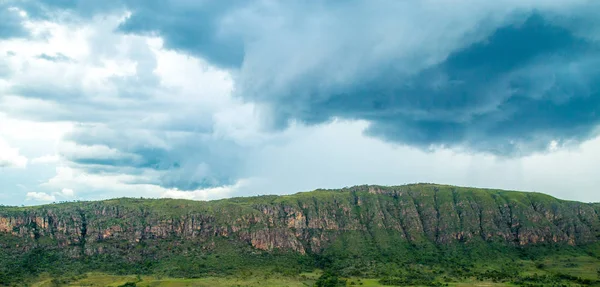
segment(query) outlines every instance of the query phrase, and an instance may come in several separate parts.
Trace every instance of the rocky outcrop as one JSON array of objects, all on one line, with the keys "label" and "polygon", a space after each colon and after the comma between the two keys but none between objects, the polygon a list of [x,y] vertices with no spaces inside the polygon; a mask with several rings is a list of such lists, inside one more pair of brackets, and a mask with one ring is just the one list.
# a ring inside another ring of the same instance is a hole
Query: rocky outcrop
[{"label": "rocky outcrop", "polygon": [[320,190],[288,196],[272,196],[232,199],[208,202],[163,199],[159,200],[121,199],[96,202],[77,202],[26,208],[0,208],[0,233],[18,239],[12,248],[28,249],[38,245],[63,249],[74,255],[102,253],[112,248],[121,248],[113,242],[124,242],[131,246],[167,240],[180,240],[193,242],[200,248],[210,248],[215,238],[227,238],[263,251],[281,250],[301,253],[320,253],[346,233],[353,232],[376,242],[382,232],[399,240],[412,243],[430,242],[441,245],[477,242],[496,242],[517,246],[545,243],[580,245],[596,242],[600,237],[600,205],[563,201],[542,194],[454,187],[442,185],[420,184],[394,187],[361,186],[337,190]]}]

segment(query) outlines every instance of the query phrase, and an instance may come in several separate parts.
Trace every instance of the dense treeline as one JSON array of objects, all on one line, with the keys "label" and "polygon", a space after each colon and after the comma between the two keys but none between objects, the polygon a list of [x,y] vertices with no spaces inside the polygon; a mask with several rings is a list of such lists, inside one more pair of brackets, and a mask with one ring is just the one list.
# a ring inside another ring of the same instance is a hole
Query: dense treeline
[{"label": "dense treeline", "polygon": [[[346,282],[345,278],[379,278],[380,284],[394,286],[446,286],[447,283],[460,282],[470,279],[486,281],[513,283],[520,286],[558,286],[574,284],[585,286],[591,286],[599,283],[596,279],[582,278],[564,273],[548,273],[544,275],[527,275],[522,272],[527,269],[523,261],[540,262],[552,254],[575,258],[588,254],[574,247],[549,247],[525,250],[510,248],[502,249],[502,256],[487,258],[488,251],[483,251],[484,247],[459,250],[429,246],[415,247],[422,253],[411,253],[407,252],[387,255],[376,252],[365,252],[358,258],[339,249],[326,254],[309,254],[301,256],[287,252],[260,252],[252,251],[237,253],[238,248],[222,249],[217,251],[198,253],[175,252],[170,258],[158,261],[150,257],[135,261],[130,261],[118,255],[71,257],[54,250],[36,248],[24,253],[8,253],[4,247],[0,261],[0,286],[22,286],[23,282],[32,282],[43,274],[51,274],[54,283],[57,287],[76,280],[89,272],[100,272],[123,275],[151,275],[161,277],[198,278],[208,276],[268,276],[272,274],[287,276],[298,276],[303,272],[309,272],[318,268],[326,271],[317,282],[317,286],[345,286]],[[544,264],[538,263],[535,268],[540,271],[546,270]],[[577,268],[576,263],[565,263],[565,268]]]}]

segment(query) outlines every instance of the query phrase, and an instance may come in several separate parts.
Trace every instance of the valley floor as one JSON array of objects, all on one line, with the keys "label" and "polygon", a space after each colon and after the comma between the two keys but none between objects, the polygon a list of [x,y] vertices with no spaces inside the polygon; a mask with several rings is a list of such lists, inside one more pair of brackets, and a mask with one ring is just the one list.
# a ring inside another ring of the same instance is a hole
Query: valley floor
[{"label": "valley floor", "polygon": [[[118,276],[96,273],[92,273],[84,275],[85,278],[78,279],[58,286],[75,286],[102,287],[106,286],[113,287],[126,286],[149,287],[222,287],[228,286],[261,287],[299,287],[314,286],[319,273],[302,274],[305,276],[293,277],[288,277],[262,278],[258,277],[244,278],[222,277],[213,277],[194,279],[160,278],[149,276],[144,276],[140,278],[133,276]],[[449,286],[461,287],[466,286],[495,287],[506,286],[516,286],[508,283],[498,283],[472,280],[459,283],[449,283]],[[378,279],[370,279],[348,278],[345,286],[362,286],[366,287],[385,286],[391,286],[380,284]],[[31,286],[35,287],[53,287],[58,285],[50,279],[45,279]],[[125,285],[131,282],[136,284]]]},{"label": "valley floor", "polygon": [[[163,278],[155,276],[122,276],[99,273],[89,273],[68,278],[53,279],[49,274],[42,276],[38,282],[31,285],[33,287],[78,286],[95,287],[105,286],[118,287],[189,287],[193,286],[208,287],[242,286],[249,287],[300,287],[313,286],[324,272],[317,270],[310,273],[304,273],[294,276],[287,276],[275,274],[252,275],[248,276],[209,277],[189,279],[179,278]],[[565,281],[556,286],[600,286],[597,281],[600,263],[597,259],[589,257],[575,257],[567,258],[555,257],[542,262],[535,263],[525,261],[519,262],[523,269],[522,276],[542,276],[552,274],[565,274],[593,280],[592,284],[581,284]],[[513,286],[555,286],[541,282],[529,282],[522,284],[517,284],[504,280],[498,280],[494,282],[490,279],[470,277],[459,279],[439,280],[441,286],[447,286],[464,287],[469,286],[490,287]],[[362,286],[366,287],[383,286],[397,286],[395,285],[383,285],[379,279],[353,278],[344,278],[347,286]]]},{"label": "valley floor", "polygon": [[[439,269],[417,264],[405,270],[398,269],[395,276],[379,278],[360,278],[349,275],[339,277],[340,281],[345,281],[345,286],[417,286],[408,279],[430,278],[424,286],[453,286],[457,287],[472,286],[488,287],[517,286],[600,286],[600,259],[586,255],[572,256],[558,254],[535,260],[517,260],[502,263],[493,261],[475,264],[469,269],[464,269],[464,273],[458,273],[453,269]],[[76,275],[68,275],[56,276],[46,273],[26,283],[19,283],[11,286],[25,286],[40,287],[75,286],[98,287],[102,286],[123,287],[176,287],[199,286],[214,287],[235,286],[278,287],[282,286],[293,287],[315,286],[331,273],[319,270],[290,274],[280,273],[277,268],[273,269],[254,268],[233,275],[225,276],[209,276],[198,278],[174,278],[163,275],[113,275],[105,273],[93,272]],[[317,286],[344,286],[344,285],[324,285]],[[419,273],[421,277],[415,277]]]}]

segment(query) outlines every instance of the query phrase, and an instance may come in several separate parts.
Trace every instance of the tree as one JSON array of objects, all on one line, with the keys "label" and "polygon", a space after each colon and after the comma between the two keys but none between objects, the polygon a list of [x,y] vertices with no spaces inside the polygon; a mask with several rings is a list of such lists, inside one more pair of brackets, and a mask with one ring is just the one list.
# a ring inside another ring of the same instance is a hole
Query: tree
[{"label": "tree", "polygon": [[320,277],[315,284],[316,287],[333,287],[346,286],[346,280],[341,279],[336,275],[330,272],[325,272],[324,274],[320,276]]}]

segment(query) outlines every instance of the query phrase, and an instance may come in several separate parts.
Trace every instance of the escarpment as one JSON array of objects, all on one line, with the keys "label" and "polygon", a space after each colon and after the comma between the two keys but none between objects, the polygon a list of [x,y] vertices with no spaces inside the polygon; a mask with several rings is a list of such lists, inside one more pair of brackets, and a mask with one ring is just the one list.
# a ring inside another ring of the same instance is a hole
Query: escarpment
[{"label": "escarpment", "polygon": [[597,242],[600,237],[600,205],[559,200],[544,194],[469,188],[429,184],[417,184],[392,187],[360,186],[336,190],[320,190],[292,195],[239,198],[205,202],[165,199],[119,199],[95,202],[75,202],[32,207],[0,207],[0,247],[26,251],[38,247],[61,250],[73,257],[111,252],[130,253],[135,257],[132,247],[154,245],[166,242],[173,245],[192,243],[191,248],[210,250],[215,244],[215,240],[226,240],[260,251],[282,251],[302,254],[323,252],[345,234],[358,234],[365,240],[379,244],[381,235],[411,244],[431,243],[439,245],[482,243],[504,244],[508,246],[527,246],[541,244],[583,245]]}]

